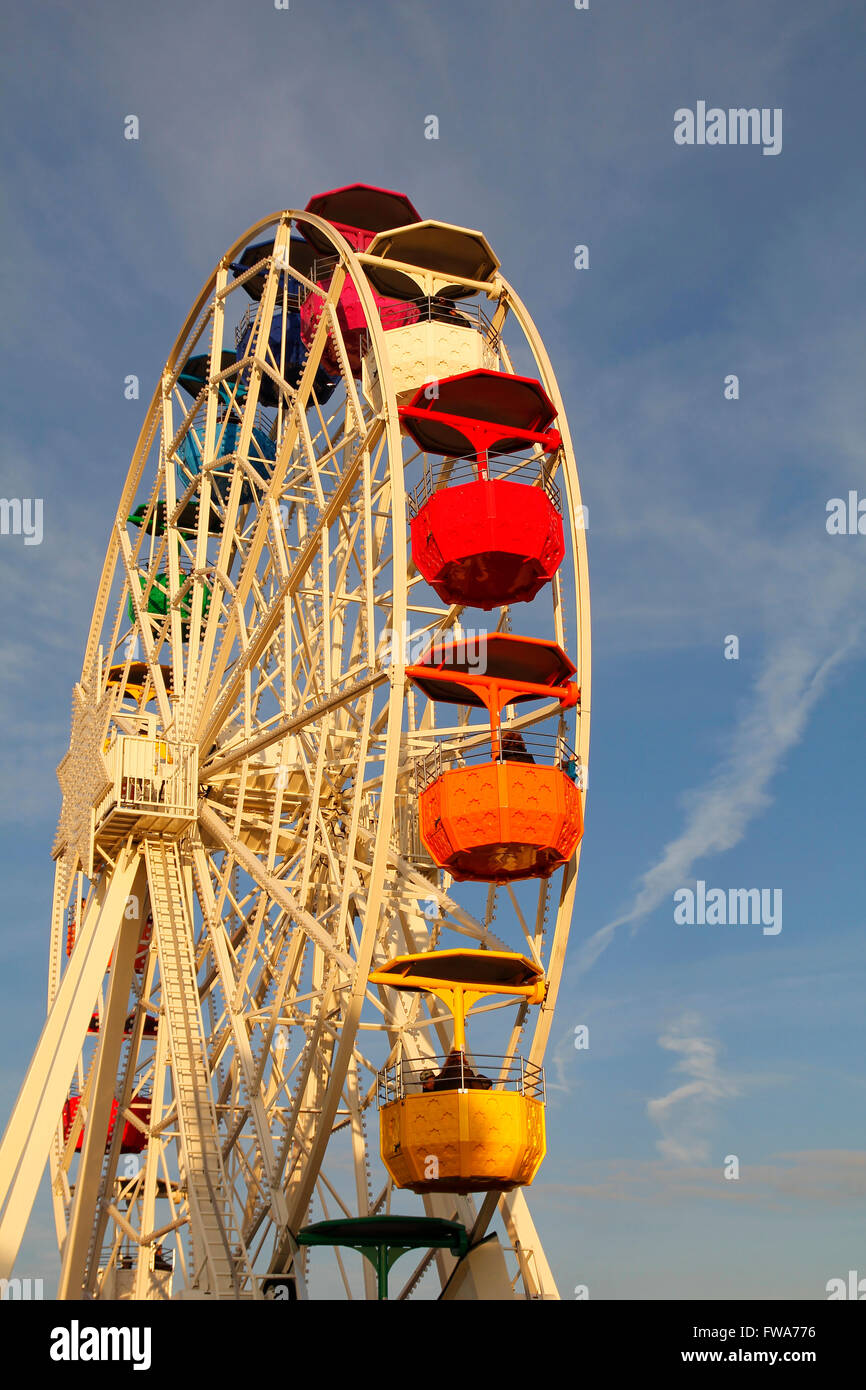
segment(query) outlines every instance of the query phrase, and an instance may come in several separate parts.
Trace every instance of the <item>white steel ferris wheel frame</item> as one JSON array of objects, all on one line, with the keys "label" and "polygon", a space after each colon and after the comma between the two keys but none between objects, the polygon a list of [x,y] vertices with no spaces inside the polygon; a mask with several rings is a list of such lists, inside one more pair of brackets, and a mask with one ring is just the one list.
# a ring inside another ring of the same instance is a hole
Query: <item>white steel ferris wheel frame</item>
[{"label": "white steel ferris wheel frame", "polygon": [[[359,255],[331,224],[307,212],[285,211],[256,223],[230,248],[204,286],[178,337],[147,412],[111,531],[74,706],[70,752],[59,770],[65,798],[57,842],[47,1021],[0,1148],[0,1276],[9,1274],[48,1158],[65,1296],[165,1298],[167,1281],[158,1277],[160,1246],[174,1243],[174,1288],[221,1298],[261,1298],[264,1276],[291,1273],[303,1298],[308,1255],[293,1240],[315,1201],[325,1214],[368,1215],[391,1210],[392,1186],[383,1169],[370,1190],[375,1153],[375,1072],[384,1062],[448,1049],[451,1023],[418,997],[408,1008],[394,990],[370,988],[369,970],[397,954],[456,943],[514,949],[491,929],[499,893],[523,931],[526,951],[544,966],[549,987],[530,1034],[528,1061],[543,1063],[571,924],[580,848],[559,876],[538,885],[534,923],[512,889],[490,889],[481,917],[460,906],[460,887],[422,860],[413,812],[412,762],[436,741],[457,746],[466,726],[435,730],[430,706],[420,718],[399,640],[383,655],[380,630],[460,636],[462,610],[421,589],[407,546],[406,438],[401,434],[387,338]],[[549,606],[551,637],[571,649],[582,694],[573,743],[585,773],[589,762],[590,634],[586,541],[576,463],[559,390],[544,345],[521,300],[498,272],[489,283],[465,281],[463,287],[494,302],[490,328],[505,371],[513,371],[502,335],[511,322],[522,332],[556,412],[562,444],[551,464],[562,494],[568,564],[532,607]],[[111,668],[131,669],[135,637],[146,667],[136,711],[159,748],[189,749],[200,781],[188,821],[170,834],[138,825],[109,845],[93,831],[111,771],[104,756],[108,735],[135,729],[136,712],[108,679]],[[477,1245],[498,1211],[524,1297],[558,1297],[522,1190],[473,1198],[439,1193],[422,1198],[427,1214],[461,1220]],[[291,226],[315,228],[337,260],[326,289],[291,266],[291,275],[324,305],[296,390],[284,380]],[[381,393],[378,411],[352,375],[335,305],[349,279],[363,308]],[[243,284],[256,273],[265,277],[239,398],[240,367],[216,371]],[[330,412],[310,395],[329,335],[342,368],[338,405]],[[181,401],[177,378],[195,351],[210,353],[211,372],[192,407]],[[430,1250],[402,1289],[408,1297],[430,1267],[444,1287],[456,1263],[448,1251]],[[242,250],[274,230],[274,252],[233,280],[229,269]],[[350,1193],[341,1192],[327,1156],[341,1131],[350,1147]],[[203,466],[180,494],[178,448],[194,432]],[[119,1147],[123,1120],[145,1133],[144,1154],[126,1170]],[[167,575],[169,614],[155,618],[146,608],[157,574]],[[131,543],[126,522],[144,484],[149,487],[147,521]],[[81,1108],[68,1133],[57,1123],[71,1084],[77,1083]],[[279,401],[270,418],[259,409],[260,386],[269,379]],[[272,317],[282,308],[281,361],[268,349]],[[62,969],[69,906],[78,917],[75,946]],[[237,429],[233,451],[219,455],[218,436],[230,417]],[[509,1055],[528,1021],[525,1005],[511,1021]],[[199,502],[195,536],[179,517],[190,499]],[[272,468],[261,465],[262,426],[274,441]],[[149,905],[154,937],[142,960],[141,929]],[[120,1115],[106,1153],[96,1137],[107,1133],[114,1102]],[[133,1105],[148,1087],[151,1109],[145,1123]],[[86,1038],[96,999],[100,1024],[94,1045]],[[364,1260],[364,1295],[375,1298],[374,1274]],[[152,524],[158,502],[164,506],[164,533]],[[145,1038],[146,1018],[159,1019],[155,1038]],[[489,626],[509,626],[504,608]]]}]

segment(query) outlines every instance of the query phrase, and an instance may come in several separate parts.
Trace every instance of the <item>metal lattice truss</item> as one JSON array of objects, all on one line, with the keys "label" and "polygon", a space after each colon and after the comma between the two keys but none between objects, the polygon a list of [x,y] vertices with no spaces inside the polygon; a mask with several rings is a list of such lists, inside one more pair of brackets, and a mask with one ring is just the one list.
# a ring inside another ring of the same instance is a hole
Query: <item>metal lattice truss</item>
[{"label": "metal lattice truss", "polygon": [[[434,1001],[368,985],[368,972],[396,954],[469,943],[524,951],[544,967],[550,987],[541,1009],[491,1004],[509,1054],[520,1040],[535,1064],[544,1058],[572,913],[578,858],[551,881],[490,890],[473,904],[431,861],[418,834],[413,763],[434,746],[465,742],[468,710],[449,728],[434,728],[432,707],[408,687],[403,670],[433,636],[461,636],[462,611],[440,605],[412,566],[407,545],[406,477],[450,462],[422,456],[400,432],[387,343],[360,259],[327,221],[287,211],[252,228],[221,260],[184,325],[148,411],[111,531],[74,707],[71,750],[61,767],[64,807],[57,843],[47,1023],[0,1152],[0,1267],[11,1268],[47,1156],[62,1263],[60,1296],[163,1298],[186,1290],[227,1298],[262,1297],[267,1276],[289,1275],[296,1296],[305,1296],[309,1254],[292,1237],[312,1214],[357,1216],[414,1209],[464,1222],[475,1244],[500,1220],[510,1284],[530,1298],[557,1294],[522,1192],[480,1198],[395,1193],[377,1155],[376,1072],[386,1063],[448,1051],[452,1023]],[[537,604],[548,635],[572,652],[584,697],[571,737],[585,767],[588,752],[589,620],[585,546],[576,467],[558,389],[540,339],[519,299],[499,274],[485,287],[502,370],[512,371],[506,334],[530,351],[564,437],[552,472],[565,499],[567,562]],[[319,296],[323,309],[297,386],[286,381],[287,265],[303,294]],[[352,375],[336,305],[348,277],[363,307],[377,382],[375,402]],[[325,287],[292,268],[290,230],[307,222],[331,241],[336,265]],[[254,273],[265,277],[246,354],[219,371]],[[159,749],[175,806],[127,761],[139,747]],[[428,1270],[443,1286],[456,1263],[447,1250],[432,1250],[422,1257],[401,1293],[408,1298]],[[328,341],[343,368],[336,391],[323,406],[313,384]],[[336,1254],[333,1278],[375,1297],[375,1277]],[[236,279],[229,268],[240,249],[272,235],[274,250]],[[178,379],[197,353],[212,364],[196,400],[184,394]],[[71,1125],[58,1123],[71,1088],[81,1098]],[[540,716],[511,712],[511,724],[524,729]],[[126,519],[143,496],[147,502],[136,529]],[[121,1152],[129,1133],[139,1133],[140,1153]],[[162,613],[149,601],[161,586],[169,598]],[[509,613],[502,609],[487,624],[509,630]],[[271,326],[281,318],[284,339],[276,351]]]}]

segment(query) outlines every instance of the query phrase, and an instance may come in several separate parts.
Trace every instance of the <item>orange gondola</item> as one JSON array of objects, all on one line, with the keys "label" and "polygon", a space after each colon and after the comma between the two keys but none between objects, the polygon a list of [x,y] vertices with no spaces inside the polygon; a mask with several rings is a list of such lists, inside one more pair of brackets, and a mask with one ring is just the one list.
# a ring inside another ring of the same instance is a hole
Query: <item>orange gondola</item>
[{"label": "orange gondola", "polygon": [[421,836],[435,862],[458,879],[497,882],[549,876],[572,857],[583,831],[581,796],[576,780],[574,755],[560,737],[540,746],[547,763],[537,761],[522,732],[501,729],[501,713],[507,705],[546,699],[565,709],[579,705],[580,691],[573,679],[575,668],[564,652],[553,642],[498,633],[483,636],[474,644],[454,643],[434,648],[425,660],[407,668],[407,675],[430,699],[488,709],[492,757],[485,757],[481,737],[474,734],[452,766],[446,766],[439,746],[417,766]]}]

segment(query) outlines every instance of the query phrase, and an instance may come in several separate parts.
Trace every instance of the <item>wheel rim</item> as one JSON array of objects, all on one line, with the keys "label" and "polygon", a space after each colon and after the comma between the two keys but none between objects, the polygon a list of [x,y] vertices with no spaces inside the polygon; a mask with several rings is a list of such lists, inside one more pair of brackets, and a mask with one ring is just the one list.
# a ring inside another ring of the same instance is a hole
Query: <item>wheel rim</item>
[{"label": "wheel rim", "polygon": [[[407,551],[406,475],[429,463],[400,431],[386,332],[358,257],[331,224],[303,212],[286,212],[254,226],[227,252],[199,296],[176,342],[142,427],[108,547],[85,656],[82,688],[90,715],[112,690],[111,727],[133,729],[145,714],[151,739],[195,750],[200,781],[189,825],[179,834],[176,871],[187,905],[177,935],[189,935],[219,1159],[201,1181],[224,1183],[233,1215],[220,1232],[227,1260],[202,1255],[201,1215],[182,1181],[191,1143],[182,1118],[180,1015],[166,1028],[173,963],[157,900],[173,869],[154,867],[159,828],[131,846],[141,919],[157,916],[152,945],[130,926],[128,951],[116,946],[99,1017],[110,1022],[110,990],[137,1011],[110,1071],[108,1033],[82,1045],[74,1079],[87,1107],[108,1084],[122,1112],[149,1093],[149,1132],[138,1164],[124,1163],[119,1122],[106,1160],[84,1146],[96,1216],[90,1219],[69,1184],[80,1123],[54,1134],[52,1180],[58,1236],[80,1227],[67,1252],[62,1290],[114,1296],[134,1232],[141,1243],[133,1274],[137,1297],[161,1297],[157,1250],[175,1247],[173,1281],[230,1296],[258,1296],[258,1273],[308,1272],[292,1236],[311,1213],[371,1215],[391,1210],[391,1188],[375,1158],[375,1075],[385,1061],[446,1051],[451,1028],[420,1000],[408,1008],[366,984],[370,969],[398,953],[470,941],[500,949],[520,943],[547,970],[550,986],[531,1035],[530,1060],[543,1061],[572,913],[579,849],[562,876],[529,890],[492,887],[471,911],[447,876],[436,870],[420,841],[414,807],[413,758],[430,748],[434,727],[404,679],[409,653],[398,636],[411,631],[417,648],[437,634],[462,634],[462,610],[442,604],[420,580]],[[589,608],[577,472],[557,385],[540,338],[511,286],[496,276],[494,328],[500,337],[507,319],[519,329],[557,411],[564,441],[557,465],[567,500],[574,611],[560,573],[548,587],[550,636],[575,650],[584,699],[574,744],[585,768],[588,754]],[[278,356],[266,348],[273,322],[290,311],[291,232],[308,224],[330,241],[336,261],[326,294],[298,270],[294,280],[323,304],[296,391],[289,383],[283,335]],[[92,879],[67,825],[57,858],[48,1003],[61,988],[68,909],[84,900],[79,929],[117,875],[116,847],[98,839]],[[223,363],[245,278],[229,271],[244,248],[274,234],[244,366],[231,363],[186,400],[177,378],[197,352]],[[479,1237],[499,1202],[508,1235],[518,1245],[527,1220],[521,1196],[482,1201],[434,1194],[422,1199],[428,1215],[459,1219]],[[379,393],[375,405],[354,377],[336,306],[347,283],[362,307]],[[336,361],[342,369],[334,395],[324,408],[315,397],[316,374]],[[447,1251],[431,1251],[404,1287],[408,1295],[434,1260],[443,1283],[454,1265]],[[527,1294],[548,1291],[550,1276],[540,1252],[534,1267],[519,1267]],[[522,606],[492,614],[488,626],[506,631]],[[517,1010],[507,1052],[514,1052],[528,1019]],[[340,1142],[348,1148],[349,1185],[338,1184]],[[139,663],[139,698],[120,699]],[[365,1292],[375,1297],[375,1276],[364,1264]],[[139,527],[126,520],[145,499]],[[503,903],[513,922],[500,937]],[[263,385],[278,404],[261,408]],[[514,371],[502,340],[503,370]],[[155,1037],[144,1025],[162,1015]]]}]

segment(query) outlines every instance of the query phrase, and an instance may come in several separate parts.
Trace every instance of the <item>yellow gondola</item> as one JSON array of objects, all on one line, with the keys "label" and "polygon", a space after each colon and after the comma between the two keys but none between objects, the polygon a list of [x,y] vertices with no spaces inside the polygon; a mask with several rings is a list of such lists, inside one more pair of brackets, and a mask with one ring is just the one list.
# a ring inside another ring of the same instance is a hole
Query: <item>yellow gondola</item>
[{"label": "yellow gondola", "polygon": [[370,973],[370,982],[396,990],[432,993],[446,1004],[454,1019],[453,1046],[437,1072],[428,1058],[403,1060],[379,1073],[380,1155],[396,1186],[419,1192],[468,1192],[509,1189],[531,1183],[546,1152],[543,1071],[518,1057],[474,1057],[491,1075],[480,1073],[466,1055],[465,1015],[476,1001],[487,994],[503,994],[523,998],[529,1005],[542,1002],[546,986],[542,969],[524,956],[512,953],[460,949],[397,957]]}]

